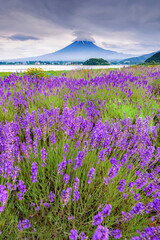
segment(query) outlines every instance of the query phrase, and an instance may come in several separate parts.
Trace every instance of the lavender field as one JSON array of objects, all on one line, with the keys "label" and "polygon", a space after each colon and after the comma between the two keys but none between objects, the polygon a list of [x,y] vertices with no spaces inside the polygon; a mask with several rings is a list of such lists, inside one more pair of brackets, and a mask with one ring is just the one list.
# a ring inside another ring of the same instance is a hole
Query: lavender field
[{"label": "lavender field", "polygon": [[108,72],[85,70],[67,72],[59,76],[49,76],[39,77],[28,75],[13,74],[0,78],[0,239],[36,239],[107,240],[119,239],[126,240],[160,240],[160,92],[160,66],[154,67],[140,67],[124,68]]}]

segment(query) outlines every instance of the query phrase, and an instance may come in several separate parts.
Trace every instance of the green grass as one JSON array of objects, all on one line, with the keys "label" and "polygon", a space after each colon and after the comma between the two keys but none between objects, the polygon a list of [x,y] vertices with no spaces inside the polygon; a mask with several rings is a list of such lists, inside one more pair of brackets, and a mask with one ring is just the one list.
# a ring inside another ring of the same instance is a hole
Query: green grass
[{"label": "green grass", "polygon": [[0,78],[4,79],[3,78],[5,77],[13,74],[13,72],[0,72]]},{"label": "green grass", "polygon": [[[62,74],[66,73],[66,77],[71,77],[75,78],[87,76],[88,72],[90,75],[94,75],[94,73],[97,77],[97,75],[101,75],[106,73],[106,75],[109,71],[116,70],[116,68],[114,69],[115,68],[110,68],[108,69],[91,69],[77,70],[73,70],[65,71],[67,70],[56,71],[50,70],[52,71],[45,71],[46,75],[49,76],[54,77],[58,77],[62,76]],[[0,72],[0,78],[2,78],[3,80],[3,78],[12,74],[14,73],[12,72]]]}]

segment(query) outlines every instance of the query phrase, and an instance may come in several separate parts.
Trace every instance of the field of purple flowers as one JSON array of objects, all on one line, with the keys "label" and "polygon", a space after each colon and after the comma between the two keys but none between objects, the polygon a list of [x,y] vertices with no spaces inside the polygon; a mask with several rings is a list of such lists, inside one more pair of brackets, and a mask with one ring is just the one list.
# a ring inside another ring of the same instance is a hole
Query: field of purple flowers
[{"label": "field of purple flowers", "polygon": [[0,79],[0,239],[38,239],[105,240],[109,239],[138,240],[160,240],[160,106],[160,67],[132,67],[106,73],[96,74],[90,71],[77,73],[65,73],[58,77],[47,76],[40,78],[33,76],[13,74]]}]

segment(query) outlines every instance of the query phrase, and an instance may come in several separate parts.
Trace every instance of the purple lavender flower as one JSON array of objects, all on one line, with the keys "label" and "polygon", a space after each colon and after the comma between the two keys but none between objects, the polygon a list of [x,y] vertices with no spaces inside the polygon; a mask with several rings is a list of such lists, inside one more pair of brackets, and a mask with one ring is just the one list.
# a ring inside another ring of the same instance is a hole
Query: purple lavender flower
[{"label": "purple lavender flower", "polygon": [[154,198],[157,197],[160,197],[160,192],[157,192],[151,196]]},{"label": "purple lavender flower", "polygon": [[116,165],[118,163],[118,159],[117,161],[116,157],[112,157],[110,160],[110,162],[112,165]]},{"label": "purple lavender flower", "polygon": [[60,174],[63,175],[63,170],[65,170],[67,165],[66,157],[63,153],[63,159],[62,163],[59,163],[58,165],[57,172],[60,176]]},{"label": "purple lavender flower", "polygon": [[80,180],[79,180],[77,176],[75,179],[75,181],[73,185],[73,197],[72,201],[75,199],[77,202],[80,196],[80,194],[78,190]]},{"label": "purple lavender flower", "polygon": [[111,211],[112,206],[110,204],[106,204],[104,208],[102,210],[103,215],[105,218],[108,214],[108,217]]},{"label": "purple lavender flower", "polygon": [[10,189],[11,191],[12,184],[7,182],[6,184],[9,191]]},{"label": "purple lavender flower", "polygon": [[124,193],[122,197],[125,199],[127,199],[127,194]]},{"label": "purple lavender flower", "polygon": [[55,194],[51,191],[49,194],[48,199],[51,201],[49,202],[54,202]]},{"label": "purple lavender flower", "polygon": [[21,222],[21,219],[18,223],[17,228],[19,228],[20,231],[23,231],[23,229],[29,229],[27,228],[31,227],[31,225],[28,219],[23,220]]},{"label": "purple lavender flower", "polygon": [[137,195],[136,193],[134,197],[133,197],[136,201],[140,200],[141,197],[139,193]]},{"label": "purple lavender flower", "polygon": [[76,146],[80,146],[80,143],[82,143],[78,140],[77,139]]},{"label": "purple lavender flower", "polygon": [[0,212],[3,212],[5,207],[6,206],[0,206]]},{"label": "purple lavender flower", "polygon": [[70,230],[71,235],[68,237],[72,240],[76,240],[78,236],[77,234],[77,230],[73,229],[75,230]]},{"label": "purple lavender flower", "polygon": [[64,145],[64,151],[66,154],[69,150],[69,146],[66,142]]},{"label": "purple lavender flower", "polygon": [[43,163],[42,162],[42,166],[43,168],[46,164],[47,154],[45,149],[43,147],[41,151],[41,156]]},{"label": "purple lavender flower", "polygon": [[132,237],[131,240],[136,240],[145,239],[149,240],[147,239],[155,240],[159,240],[160,234],[160,226],[156,226],[158,227],[148,227],[143,230],[143,232],[139,232],[141,231],[137,230],[137,233],[140,234],[140,237]]},{"label": "purple lavender flower", "polygon": [[23,199],[23,195],[26,191],[26,187],[23,181],[21,180],[20,179],[17,185],[17,186],[19,189],[20,193],[17,193],[17,196],[19,200]]},{"label": "purple lavender flower", "polygon": [[81,232],[79,235],[79,239],[82,240],[87,239],[87,237],[84,232]]},{"label": "purple lavender flower", "polygon": [[59,163],[57,168],[57,172],[59,176],[60,174],[63,175],[63,164],[61,163]]},{"label": "purple lavender flower", "polygon": [[147,187],[143,188],[143,191],[145,191],[147,196],[149,196],[157,189],[154,183],[150,183]]},{"label": "purple lavender flower", "polygon": [[37,158],[38,156],[37,148],[38,144],[38,140],[36,138],[33,142],[33,150],[34,158]]},{"label": "purple lavender flower", "polygon": [[8,192],[4,189],[6,189],[6,186],[2,185],[0,185],[0,200],[3,206],[0,207],[0,212],[3,212],[4,210],[4,205],[6,204],[8,196]]},{"label": "purple lavender flower", "polygon": [[33,183],[37,181],[37,175],[38,171],[37,162],[33,162],[32,164],[31,171],[32,175],[31,176],[31,180]]},{"label": "purple lavender flower", "polygon": [[99,164],[100,162],[101,161],[106,161],[104,160],[106,156],[107,150],[101,150],[99,153],[98,157],[99,161],[96,163]]},{"label": "purple lavender flower", "polygon": [[134,182],[131,182],[126,185],[130,188],[132,188],[134,186]]},{"label": "purple lavender flower", "polygon": [[68,164],[72,164],[73,163],[72,159],[69,159],[68,162]]},{"label": "purple lavender flower", "polygon": [[120,185],[118,187],[119,191],[122,192],[124,191],[126,181],[124,180],[126,179],[122,179],[119,183]]},{"label": "purple lavender flower", "polygon": [[[120,162],[120,166],[123,166],[126,162],[127,164],[127,160],[128,156],[129,155],[125,154],[124,155]],[[130,163],[130,165],[131,165],[131,164]]]},{"label": "purple lavender flower", "polygon": [[25,229],[29,229],[27,228],[31,227],[31,225],[28,219],[26,219],[22,221],[23,227]]},{"label": "purple lavender flower", "polygon": [[94,216],[93,221],[93,223],[91,224],[96,225],[100,225],[102,223],[103,219],[102,213],[100,212],[98,212],[98,214]]},{"label": "purple lavender flower", "polygon": [[44,202],[44,207],[49,208],[50,206],[48,202],[46,202],[45,204]]},{"label": "purple lavender flower", "polygon": [[73,197],[72,201],[75,199],[77,202],[80,196],[80,192],[78,191],[74,191],[73,193]]},{"label": "purple lavender flower", "polygon": [[50,141],[52,146],[55,142],[55,136],[53,132],[52,132],[50,136]]},{"label": "purple lavender flower", "polygon": [[110,235],[114,237],[116,239],[123,237],[122,236],[121,231],[118,229],[116,229],[110,232],[112,233]]},{"label": "purple lavender flower", "polygon": [[74,218],[74,216],[69,216],[68,218],[69,222],[71,219],[71,222]]},{"label": "purple lavender flower", "polygon": [[99,225],[94,233],[93,238],[92,236],[92,240],[105,240],[109,239],[109,231],[107,227],[103,227],[102,225]]},{"label": "purple lavender flower", "polygon": [[16,181],[19,175],[20,169],[18,166],[14,166],[16,167],[13,167],[12,172],[12,178],[13,182],[17,182]]},{"label": "purple lavender flower", "polygon": [[117,174],[120,169],[120,167],[117,163],[117,165],[115,165],[109,170],[108,175],[110,179],[114,178]]},{"label": "purple lavender flower", "polygon": [[133,214],[130,213],[132,212],[126,212],[122,211],[123,217],[122,216],[122,221],[125,222],[131,220],[133,218]]},{"label": "purple lavender flower", "polygon": [[82,151],[79,151],[77,156],[74,161],[75,161],[75,165],[73,169],[75,170],[77,168],[81,166],[82,166],[82,160],[84,157],[84,155]]},{"label": "purple lavender flower", "polygon": [[21,220],[18,222],[17,229],[18,227],[21,232],[23,229],[22,221]]},{"label": "purple lavender flower", "polygon": [[27,160],[28,159],[29,162],[29,147],[25,145],[27,144],[23,143],[25,142],[21,143],[21,149],[24,153]]},{"label": "purple lavender flower", "polygon": [[89,171],[87,177],[89,178],[87,183],[90,184],[92,179],[94,179],[95,168],[94,170],[93,166]]},{"label": "purple lavender flower", "polygon": [[129,164],[127,168],[131,170],[133,166],[132,164]]},{"label": "purple lavender flower", "polygon": [[109,181],[109,178],[105,177],[104,180],[105,185],[108,185]]},{"label": "purple lavender flower", "polygon": [[42,206],[37,206],[36,209],[37,210],[39,211],[41,207]]},{"label": "purple lavender flower", "polygon": [[67,182],[65,183],[67,184],[69,180],[69,178],[70,178],[68,174],[65,174],[63,178],[63,181]]},{"label": "purple lavender flower", "polygon": [[70,198],[71,193],[72,189],[73,188],[67,188],[67,190],[62,190],[61,195],[61,200],[59,201],[64,202],[63,205],[63,207],[67,204]]},{"label": "purple lavender flower", "polygon": [[34,205],[36,204],[31,202],[30,206],[36,206]]},{"label": "purple lavender flower", "polygon": [[132,214],[136,214],[136,215],[140,213],[144,208],[143,203],[139,202],[132,208],[133,209],[129,212]]},{"label": "purple lavender flower", "polygon": [[139,178],[135,181],[135,185],[136,185],[138,189],[140,189],[145,185],[148,183],[148,179],[144,176],[143,175],[139,175]]}]

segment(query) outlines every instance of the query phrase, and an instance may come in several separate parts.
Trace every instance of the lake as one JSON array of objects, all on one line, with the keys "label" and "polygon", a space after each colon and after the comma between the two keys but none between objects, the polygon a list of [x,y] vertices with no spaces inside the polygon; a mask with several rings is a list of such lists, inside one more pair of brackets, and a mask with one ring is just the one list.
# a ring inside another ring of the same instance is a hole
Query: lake
[{"label": "lake", "polygon": [[26,70],[30,67],[40,67],[44,69],[46,71],[51,71],[51,70],[55,71],[66,70],[66,71],[70,70],[87,69],[100,69],[117,68],[121,68],[125,66],[126,65],[115,65],[97,66],[92,66],[74,65],[0,65],[0,72],[22,72]]}]

